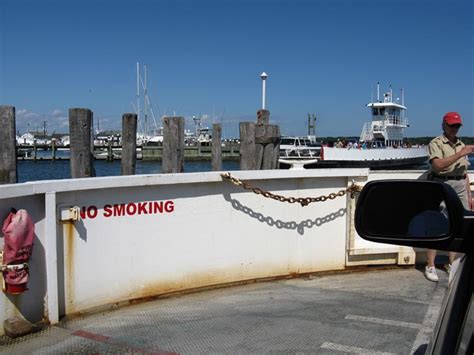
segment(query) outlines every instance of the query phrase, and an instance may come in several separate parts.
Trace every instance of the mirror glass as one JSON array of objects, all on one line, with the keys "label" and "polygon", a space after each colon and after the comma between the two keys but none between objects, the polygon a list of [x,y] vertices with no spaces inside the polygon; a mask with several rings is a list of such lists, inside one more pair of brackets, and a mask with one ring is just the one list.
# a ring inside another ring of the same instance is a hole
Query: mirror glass
[{"label": "mirror glass", "polygon": [[397,181],[385,182],[376,182],[366,186],[360,196],[357,204],[356,215],[356,229],[361,236],[366,235],[376,237],[389,237],[397,239],[429,239],[447,237],[450,233],[451,225],[449,219],[449,213],[445,199],[446,192],[442,185],[418,181]]},{"label": "mirror glass", "polygon": [[449,222],[447,214],[439,211],[429,210],[425,210],[418,214],[413,217],[408,226],[407,234],[411,237],[424,238],[422,237],[440,236],[445,235],[449,233]]}]

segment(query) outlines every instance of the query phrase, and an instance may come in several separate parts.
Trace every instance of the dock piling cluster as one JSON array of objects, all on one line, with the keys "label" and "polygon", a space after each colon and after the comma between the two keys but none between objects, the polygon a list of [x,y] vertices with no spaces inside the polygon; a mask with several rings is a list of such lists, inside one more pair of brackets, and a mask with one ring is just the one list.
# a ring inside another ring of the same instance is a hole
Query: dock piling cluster
[{"label": "dock piling cluster", "polygon": [[[228,141],[224,149],[222,142],[222,123],[215,123],[212,127],[212,144],[203,147],[198,140],[197,147],[185,147],[185,117],[175,117],[167,116],[163,117],[164,128],[163,133],[163,144],[159,146],[141,146],[141,158],[148,160],[162,159],[162,173],[179,173],[184,171],[185,149],[198,149],[189,158],[194,159],[210,154],[212,171],[222,171],[223,154],[227,160],[240,153],[240,170],[250,170],[277,169],[278,165],[280,134],[279,126],[269,124],[270,111],[262,109],[257,112],[257,122],[240,122],[240,147],[234,146],[232,141]],[[93,112],[86,108],[70,108],[69,112],[70,158],[71,178],[94,177]],[[0,122],[2,129],[0,133],[0,184],[9,184],[17,182],[17,149],[26,149],[20,144],[17,148],[16,135],[15,106],[0,106]],[[135,175],[137,152],[137,114],[131,113],[125,113],[122,117],[121,175]],[[55,156],[59,147],[53,139],[50,146],[44,144],[40,145],[40,149],[51,149],[51,160],[62,159]],[[113,149],[116,148],[112,141],[108,141],[106,160],[113,161],[115,157]],[[34,139],[33,147],[29,146],[33,153],[32,158],[26,156],[22,158],[37,160],[37,153],[38,145]],[[149,154],[153,149],[161,151],[161,156],[154,157],[158,153]],[[49,160],[49,156],[43,159]],[[205,152],[200,151],[205,148]]]},{"label": "dock piling cluster", "polygon": [[278,167],[280,136],[280,130],[278,125],[270,125],[269,122],[270,111],[262,109],[257,112],[257,122],[241,122],[239,127],[240,131],[240,170],[254,170],[277,169]]}]

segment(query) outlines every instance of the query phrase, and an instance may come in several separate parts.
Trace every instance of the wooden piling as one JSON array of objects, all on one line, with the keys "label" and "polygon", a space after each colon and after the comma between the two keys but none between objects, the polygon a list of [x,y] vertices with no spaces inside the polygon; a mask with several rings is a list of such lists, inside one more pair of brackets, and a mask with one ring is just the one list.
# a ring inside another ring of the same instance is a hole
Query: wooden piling
[{"label": "wooden piling", "polygon": [[165,116],[163,119],[163,146],[162,169],[162,173],[180,173],[184,171],[184,126],[185,122],[184,117],[175,117]]},{"label": "wooden piling", "polygon": [[263,146],[263,156],[261,168],[262,170],[273,169],[278,169],[279,149],[280,133],[279,126],[275,125],[267,125],[266,136],[267,141]]},{"label": "wooden piling", "polygon": [[33,142],[33,161],[36,162],[37,158],[37,141],[34,137]]},{"label": "wooden piling", "polygon": [[255,123],[251,122],[240,122],[239,126],[240,136],[240,170],[255,170],[256,153],[255,140]]},{"label": "wooden piling", "polygon": [[221,138],[222,126],[219,122],[212,125],[212,142],[211,161],[212,171],[222,171],[222,142]]},{"label": "wooden piling", "polygon": [[55,161],[56,159],[56,142],[53,138],[51,141],[52,158],[52,161]]},{"label": "wooden piling", "polygon": [[240,123],[240,132],[241,144],[240,148],[241,154],[241,159],[240,166],[241,170],[278,169],[280,133],[279,126],[269,124],[269,118],[270,114],[268,110],[259,110],[257,113],[257,123],[246,122]]},{"label": "wooden piling", "polygon": [[0,184],[11,184],[17,182],[17,163],[16,138],[15,107],[2,105],[0,109]]},{"label": "wooden piling", "polygon": [[82,108],[73,108],[69,110],[70,147],[70,155],[71,177],[74,178],[91,177],[95,176],[94,163],[92,147],[92,138],[93,114],[91,110]]},{"label": "wooden piling", "polygon": [[113,162],[114,158],[113,153],[113,149],[112,144],[113,146],[113,141],[109,139],[107,142],[107,152],[106,161],[109,162]]},{"label": "wooden piling", "polygon": [[134,175],[136,167],[136,146],[137,124],[137,114],[127,113],[122,115],[122,144],[121,167],[121,175]]}]

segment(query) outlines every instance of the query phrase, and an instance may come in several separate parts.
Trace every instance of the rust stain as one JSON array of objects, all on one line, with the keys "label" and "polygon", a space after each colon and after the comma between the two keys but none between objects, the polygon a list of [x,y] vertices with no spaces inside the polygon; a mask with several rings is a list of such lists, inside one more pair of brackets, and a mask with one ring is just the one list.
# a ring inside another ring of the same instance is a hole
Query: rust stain
[{"label": "rust stain", "polygon": [[132,292],[121,300],[117,300],[117,298],[101,299],[101,305],[96,305],[90,304],[88,308],[78,309],[76,305],[72,304],[73,298],[69,296],[69,306],[67,312],[67,318],[73,318],[82,315],[107,311],[129,305],[137,304],[154,300],[217,289],[250,284],[260,282],[268,282],[298,278],[309,279],[330,275],[339,274],[363,272],[370,272],[398,268],[409,268],[406,266],[383,265],[378,267],[370,266],[359,266],[338,270],[332,270],[305,272],[289,272],[283,268],[272,266],[262,267],[258,268],[258,273],[254,270],[245,272],[239,267],[222,270],[219,272],[198,272],[187,275],[179,280],[173,279],[157,281],[146,285],[138,290]]},{"label": "rust stain", "polygon": [[65,254],[64,252],[65,264],[66,291],[67,309],[74,304],[74,297],[73,299],[74,291],[74,242],[75,230],[73,222],[68,222],[64,224],[64,232]]},{"label": "rust stain", "polygon": [[112,337],[97,333],[93,333],[88,331],[78,330],[70,334],[75,336],[84,338],[90,340],[103,343],[112,345],[117,346],[131,350],[134,352],[138,352],[147,354],[166,355],[177,355],[180,354],[175,352],[154,348],[141,347],[137,347],[133,343],[133,341],[129,343],[124,341],[123,339],[116,339]]}]

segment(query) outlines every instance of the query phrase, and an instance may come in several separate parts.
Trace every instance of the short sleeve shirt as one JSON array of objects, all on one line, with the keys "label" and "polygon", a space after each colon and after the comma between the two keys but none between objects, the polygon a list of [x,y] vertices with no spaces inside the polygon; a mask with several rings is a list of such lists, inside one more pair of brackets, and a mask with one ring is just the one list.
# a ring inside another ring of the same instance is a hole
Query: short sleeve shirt
[{"label": "short sleeve shirt", "polygon": [[[453,155],[462,149],[465,145],[458,138],[456,143],[452,143],[443,135],[434,138],[429,144],[428,149],[428,156],[430,164],[434,158],[438,158],[442,159]],[[438,171],[435,173],[442,175],[457,176],[466,174],[469,164],[467,157],[468,156],[464,156],[443,170],[442,171]]]}]

